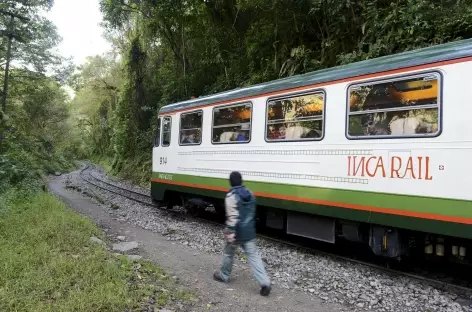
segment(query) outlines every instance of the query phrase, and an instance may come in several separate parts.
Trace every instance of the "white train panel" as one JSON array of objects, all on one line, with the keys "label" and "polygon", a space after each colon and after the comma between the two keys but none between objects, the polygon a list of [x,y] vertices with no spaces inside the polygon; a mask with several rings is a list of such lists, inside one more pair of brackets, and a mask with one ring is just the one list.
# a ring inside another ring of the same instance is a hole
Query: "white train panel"
[{"label": "white train panel", "polygon": [[[319,141],[291,142],[265,142],[267,97],[260,97],[252,100],[251,138],[249,143],[233,144],[211,144],[213,113],[213,105],[201,108],[203,114],[202,141],[200,145],[182,146],[178,145],[180,117],[181,113],[172,114],[172,126],[171,143],[169,147],[157,147],[153,149],[153,172],[193,175],[228,179],[228,171],[238,170],[244,172],[243,176],[244,180],[351,190],[472,200],[472,194],[469,190],[472,180],[470,173],[472,169],[472,144],[470,126],[472,91],[472,80],[464,78],[472,71],[472,62],[464,62],[410,73],[428,73],[436,70],[441,73],[441,108],[442,128],[438,129],[441,135],[434,137],[400,138],[374,138],[349,140],[346,136],[346,105],[349,84],[371,80],[367,79],[356,81],[324,85],[319,90],[325,91],[325,99],[323,139]],[[407,74],[383,76],[382,79],[407,76]],[[166,164],[161,164],[160,157],[166,157]],[[292,93],[286,92],[280,95]]]}]

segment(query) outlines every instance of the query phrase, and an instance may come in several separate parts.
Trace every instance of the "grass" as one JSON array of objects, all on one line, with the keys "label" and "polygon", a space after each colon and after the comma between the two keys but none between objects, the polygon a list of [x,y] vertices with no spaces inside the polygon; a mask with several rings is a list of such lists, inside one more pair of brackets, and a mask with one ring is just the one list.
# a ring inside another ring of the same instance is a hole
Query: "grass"
[{"label": "grass", "polygon": [[144,261],[130,262],[123,256],[117,257],[100,245],[90,242],[90,236],[103,237],[103,233],[91,221],[78,215],[54,197],[46,193],[38,193],[28,196],[21,196],[15,190],[0,199],[0,311],[131,311],[164,306],[169,307],[177,302],[186,305],[193,296],[179,290],[174,282],[162,269]]}]

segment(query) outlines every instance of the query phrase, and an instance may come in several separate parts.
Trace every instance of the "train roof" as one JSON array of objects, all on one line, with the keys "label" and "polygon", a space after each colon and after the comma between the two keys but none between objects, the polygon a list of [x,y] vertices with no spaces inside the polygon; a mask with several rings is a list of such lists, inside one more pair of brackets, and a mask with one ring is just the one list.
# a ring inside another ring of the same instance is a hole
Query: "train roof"
[{"label": "train roof", "polygon": [[239,88],[193,99],[179,102],[161,107],[160,114],[200,107],[205,105],[257,96],[263,94],[339,80],[349,78],[399,69],[462,58],[472,56],[472,39],[466,39],[449,43],[432,46],[424,48],[376,58],[319,70],[286,78],[271,81],[247,87]]}]

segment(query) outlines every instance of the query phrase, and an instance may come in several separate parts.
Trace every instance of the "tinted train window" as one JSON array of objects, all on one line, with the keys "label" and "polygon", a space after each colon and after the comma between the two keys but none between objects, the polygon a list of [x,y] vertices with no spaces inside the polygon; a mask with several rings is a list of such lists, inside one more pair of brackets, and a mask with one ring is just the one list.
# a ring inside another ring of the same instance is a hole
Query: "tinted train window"
[{"label": "tinted train window", "polygon": [[171,117],[169,116],[167,116],[163,118],[162,137],[162,146],[165,147],[169,146],[170,145],[171,137]]},{"label": "tinted train window", "polygon": [[251,131],[251,120],[252,110],[251,103],[244,103],[228,106],[214,108],[213,113],[212,138],[212,143],[246,143],[250,141]]},{"label": "tinted train window", "polygon": [[293,96],[275,99],[269,99],[267,106],[266,140],[270,142],[275,141],[291,141],[320,140],[323,138],[324,98],[324,92],[316,92],[316,93]]},{"label": "tinted train window", "polygon": [[180,121],[180,136],[179,141],[181,145],[192,145],[201,143],[202,121],[203,113],[201,110],[196,112],[186,113],[181,114]]},{"label": "tinted train window", "polygon": [[349,91],[348,126],[347,135],[351,138],[373,137],[380,138],[420,136],[434,136],[439,133],[440,75],[430,73],[425,75],[373,82],[350,86]]}]

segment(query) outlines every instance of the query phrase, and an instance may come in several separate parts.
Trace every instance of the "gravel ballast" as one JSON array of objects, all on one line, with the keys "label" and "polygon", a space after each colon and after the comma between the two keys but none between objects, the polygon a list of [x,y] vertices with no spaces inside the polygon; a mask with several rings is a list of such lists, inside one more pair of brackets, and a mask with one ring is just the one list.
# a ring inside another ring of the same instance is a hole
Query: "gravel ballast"
[{"label": "gravel ballast", "polygon": [[[411,278],[400,276],[393,276],[362,265],[335,259],[328,256],[309,254],[286,245],[258,238],[258,245],[274,287],[283,288],[290,292],[302,291],[325,301],[344,305],[348,311],[442,311],[447,312],[472,311],[472,298],[462,298],[453,293],[444,292]],[[167,240],[178,242],[197,251],[220,254],[224,241],[221,228],[215,225],[198,221],[134,202],[128,199],[99,189],[80,179],[78,171],[60,177],[67,187],[88,196],[120,221],[125,221],[165,236]],[[106,175],[102,168],[91,168],[86,171],[96,177],[134,191],[149,194],[149,190],[112,179]],[[243,254],[239,253],[239,258],[244,262]]]}]

